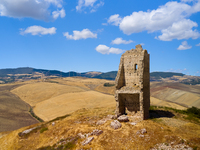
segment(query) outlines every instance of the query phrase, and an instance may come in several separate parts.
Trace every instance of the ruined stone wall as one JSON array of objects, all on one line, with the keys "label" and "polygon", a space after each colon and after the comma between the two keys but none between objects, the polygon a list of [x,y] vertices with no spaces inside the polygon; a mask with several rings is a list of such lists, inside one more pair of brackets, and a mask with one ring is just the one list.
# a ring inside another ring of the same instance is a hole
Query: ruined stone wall
[{"label": "ruined stone wall", "polygon": [[115,97],[117,104],[116,109],[116,113],[119,115],[125,113],[125,108],[129,109],[131,111],[138,112],[143,116],[140,116],[144,119],[148,118],[149,113],[150,99],[150,94],[149,73],[149,55],[146,50],[143,50],[141,45],[137,45],[136,48],[125,52],[121,57],[118,73],[115,82],[116,80],[116,92]]},{"label": "ruined stone wall", "polygon": [[150,99],[150,75],[149,71],[150,73],[149,66],[149,55],[145,49],[144,52],[144,65],[143,80],[143,95],[144,103],[143,101],[144,113],[144,118],[148,118],[149,116]]}]

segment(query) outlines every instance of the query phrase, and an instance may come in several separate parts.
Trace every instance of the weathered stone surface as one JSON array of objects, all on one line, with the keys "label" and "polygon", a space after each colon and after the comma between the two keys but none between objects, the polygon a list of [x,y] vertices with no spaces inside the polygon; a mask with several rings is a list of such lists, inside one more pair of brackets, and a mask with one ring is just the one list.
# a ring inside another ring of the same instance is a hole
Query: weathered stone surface
[{"label": "weathered stone surface", "polygon": [[110,119],[116,119],[118,117],[115,115],[107,115],[107,118]]},{"label": "weathered stone surface", "polygon": [[130,124],[135,126],[137,123],[133,122],[130,122]]},{"label": "weathered stone surface", "polygon": [[88,144],[95,138],[93,137],[88,137],[87,139],[82,142],[82,144],[83,146]]},{"label": "weathered stone surface", "polygon": [[122,115],[117,118],[120,122],[128,122],[129,121],[128,116],[124,115]]},{"label": "weathered stone surface", "polygon": [[143,138],[145,133],[147,133],[147,131],[144,127],[143,129],[137,131],[136,134],[137,135],[139,135],[139,137]]},{"label": "weathered stone surface", "polygon": [[184,144],[174,144],[176,145],[169,143],[160,143],[158,144],[157,144],[152,148],[149,150],[193,150],[193,148],[183,143]]},{"label": "weathered stone surface", "polygon": [[141,134],[147,133],[146,129],[144,128],[142,129],[141,130]]},{"label": "weathered stone surface", "polygon": [[97,121],[96,125],[101,125],[105,123],[106,123],[107,120],[106,119],[102,119],[98,121]]},{"label": "weathered stone surface", "polygon": [[116,129],[121,128],[122,125],[121,124],[118,120],[113,120],[115,121],[112,121],[110,125],[112,127],[110,128]]},{"label": "weathered stone surface", "polygon": [[28,135],[30,133],[34,130],[40,128],[42,126],[36,126],[38,127],[34,127],[23,131],[17,134],[21,137],[25,135]]},{"label": "weathered stone surface", "polygon": [[139,135],[139,137],[144,138],[144,135]]},{"label": "weathered stone surface", "polygon": [[96,129],[92,131],[94,132],[91,133],[91,135],[95,135],[98,136],[104,132],[101,130]]},{"label": "weathered stone surface", "polygon": [[130,113],[134,112],[139,114],[140,115],[142,119],[147,119],[149,116],[150,98],[150,94],[149,63],[149,55],[147,52],[147,50],[143,50],[142,46],[140,45],[136,45],[136,48],[125,52],[121,57],[119,67],[118,73],[116,78],[115,81],[116,86],[115,99],[117,103],[116,108],[116,115],[120,115],[125,114],[126,108]]},{"label": "weathered stone surface", "polygon": [[82,139],[85,138],[85,137],[86,136],[81,133],[76,134]]}]

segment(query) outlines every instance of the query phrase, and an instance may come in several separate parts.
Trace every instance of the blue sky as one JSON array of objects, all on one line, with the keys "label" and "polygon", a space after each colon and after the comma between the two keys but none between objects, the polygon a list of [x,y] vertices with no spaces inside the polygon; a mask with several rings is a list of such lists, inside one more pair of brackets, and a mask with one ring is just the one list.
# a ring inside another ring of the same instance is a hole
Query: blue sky
[{"label": "blue sky", "polygon": [[190,75],[196,75],[200,76],[200,10],[200,0],[182,0],[178,1],[156,0],[153,1],[145,0],[138,1],[134,0],[117,0],[113,1],[109,0],[0,0],[0,68],[32,67],[42,69],[60,70],[65,72],[72,71],[80,72],[95,71],[105,72],[118,70],[121,54],[126,50],[134,49],[136,44],[141,44],[150,54],[150,72],[161,71],[181,72]]}]

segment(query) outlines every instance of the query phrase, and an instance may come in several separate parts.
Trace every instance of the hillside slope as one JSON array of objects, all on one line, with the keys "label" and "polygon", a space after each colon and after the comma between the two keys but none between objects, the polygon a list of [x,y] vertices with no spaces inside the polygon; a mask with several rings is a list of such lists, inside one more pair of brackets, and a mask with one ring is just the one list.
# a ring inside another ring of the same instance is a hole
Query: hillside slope
[{"label": "hillside slope", "polygon": [[73,112],[79,109],[84,108],[91,108],[102,107],[106,106],[106,107],[110,106],[110,107],[115,105],[115,101],[113,96],[108,95],[93,91],[85,91],[87,92],[72,93],[68,93],[57,96],[41,102],[36,104],[36,105],[34,108],[34,112],[41,118],[46,121],[48,121],[56,118]]},{"label": "hillside slope", "polygon": [[179,83],[151,83],[151,88],[150,90],[151,96],[159,99],[172,102],[188,107],[194,106],[200,108],[200,88],[199,86],[187,85]]},{"label": "hillside slope", "polygon": [[30,115],[29,110],[30,108],[28,104],[24,102],[18,97],[10,92],[11,89],[21,86],[22,85],[14,85],[10,84],[12,85],[1,85],[0,88],[0,132],[5,131],[9,131],[13,130],[26,126],[33,124],[38,123],[38,121]]},{"label": "hillside slope", "polygon": [[[105,108],[86,109],[82,109],[75,112],[48,122],[41,123],[27,127],[22,128],[5,134],[0,134],[0,144],[1,150],[14,150],[12,149],[21,150],[31,149],[46,150],[83,149],[97,149],[101,150],[132,149],[144,150],[149,149],[158,149],[156,148],[165,149],[169,148],[178,149],[182,148],[185,150],[190,147],[198,150],[200,147],[200,130],[199,119],[195,118],[196,122],[191,121],[183,118],[188,116],[181,114],[171,110],[164,110],[161,108],[154,109],[149,113],[152,115],[156,114],[157,117],[142,121],[137,121],[133,118],[128,122],[121,122],[121,128],[114,130],[110,125],[113,119],[109,119],[108,113],[111,116],[114,112],[114,108],[104,107]],[[88,144],[82,145],[87,138],[88,137],[94,139]],[[21,133],[27,129],[32,129],[35,127],[29,134],[23,134]],[[101,124],[96,123],[102,119],[108,120]],[[134,126],[130,123],[134,121]],[[147,132],[141,132],[145,130]],[[101,131],[98,135],[98,131]],[[89,134],[94,133],[96,134]]]},{"label": "hillside slope", "polygon": [[38,82],[34,83],[26,84],[17,88],[16,88],[11,91],[12,93],[17,95],[24,101],[28,103],[32,106],[34,106],[38,103],[45,100],[49,99],[53,97],[58,96],[65,93],[70,93],[81,92],[85,91],[85,90],[75,86],[61,85],[61,84],[45,82]]},{"label": "hillside slope", "polygon": [[[33,79],[46,79],[51,78],[70,77],[80,77],[95,78],[100,79],[115,80],[117,73],[117,71],[113,71],[102,73],[104,72],[97,72],[93,71],[80,73],[72,71],[66,72],[64,72],[56,70],[38,69],[27,67],[21,67],[23,68],[18,68],[10,69],[12,68],[4,69],[0,69],[0,84],[4,83],[8,83],[20,81],[21,82]],[[150,81],[169,82],[177,82],[186,84],[191,85],[189,84],[195,85],[200,84],[200,77],[198,76],[191,76],[185,75],[181,73],[169,72],[151,72],[150,75]]]},{"label": "hillside slope", "polygon": [[30,104],[33,108],[34,113],[43,120],[47,121],[66,114],[71,113],[79,109],[84,108],[92,108],[106,106],[114,106],[115,104],[114,96],[109,95],[94,91],[93,92],[94,88],[102,84],[108,80],[93,79],[79,78],[74,78],[70,77],[70,78],[57,79],[53,79],[46,82],[39,82],[26,84],[22,86],[16,88],[11,91],[18,96],[24,101]]}]

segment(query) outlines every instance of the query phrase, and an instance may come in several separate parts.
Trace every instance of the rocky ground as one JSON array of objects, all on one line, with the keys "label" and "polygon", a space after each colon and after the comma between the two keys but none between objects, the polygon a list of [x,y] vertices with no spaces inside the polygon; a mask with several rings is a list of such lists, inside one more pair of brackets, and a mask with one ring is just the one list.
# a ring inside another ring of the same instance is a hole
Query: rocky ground
[{"label": "rocky ground", "polygon": [[32,149],[42,150],[51,149],[74,149],[78,150],[89,149],[109,149],[113,150],[120,149],[140,149],[138,150],[151,149],[196,149],[200,149],[200,126],[198,120],[197,122],[185,119],[187,116],[175,112],[171,110],[157,110],[151,111],[151,118],[147,120],[140,120],[138,116],[131,116],[127,115],[118,117],[114,115],[115,108],[97,108],[93,109],[82,109],[70,114],[50,121],[37,124],[4,134],[0,139],[0,146],[2,150],[6,150],[21,149],[19,150]]}]

